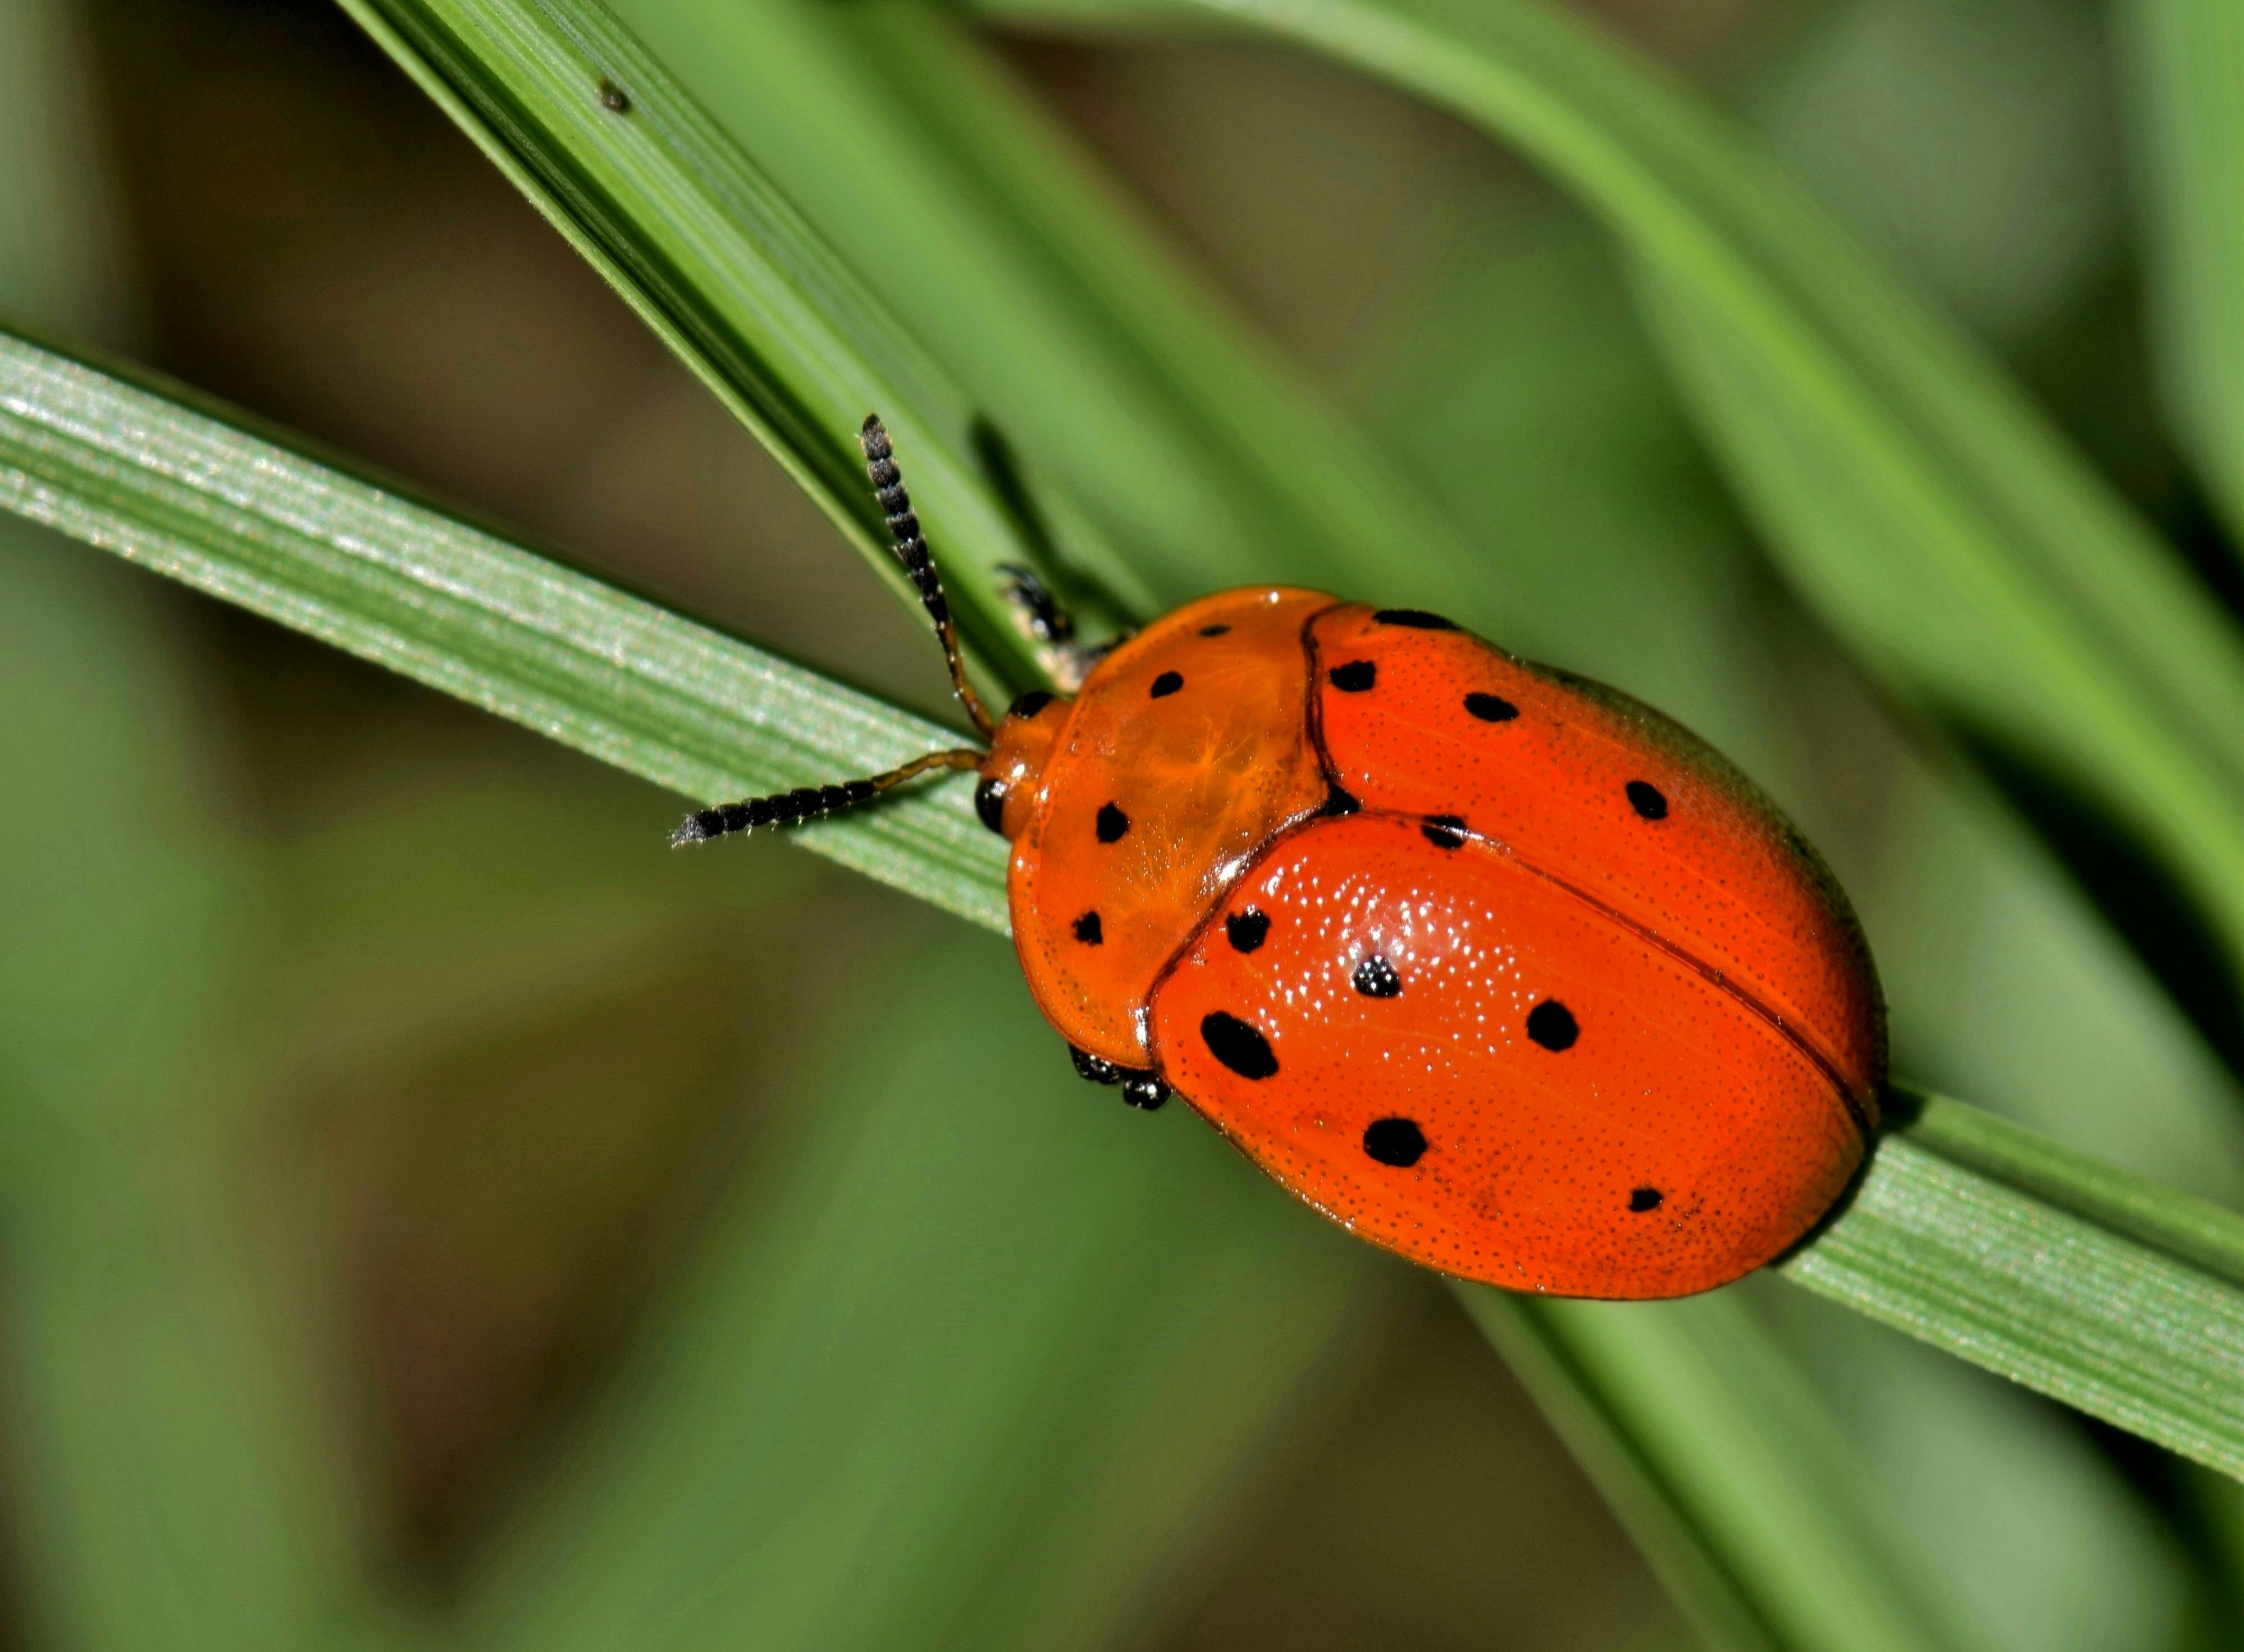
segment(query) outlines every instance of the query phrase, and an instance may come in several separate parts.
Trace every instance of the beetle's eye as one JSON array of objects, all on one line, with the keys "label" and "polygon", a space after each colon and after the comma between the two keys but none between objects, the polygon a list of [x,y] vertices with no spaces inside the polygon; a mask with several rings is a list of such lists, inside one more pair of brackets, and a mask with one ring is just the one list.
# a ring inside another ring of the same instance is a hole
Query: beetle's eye
[{"label": "beetle's eye", "polygon": [[992,832],[1003,833],[1002,819],[1007,788],[995,775],[983,779],[975,792],[975,806],[979,819]]}]

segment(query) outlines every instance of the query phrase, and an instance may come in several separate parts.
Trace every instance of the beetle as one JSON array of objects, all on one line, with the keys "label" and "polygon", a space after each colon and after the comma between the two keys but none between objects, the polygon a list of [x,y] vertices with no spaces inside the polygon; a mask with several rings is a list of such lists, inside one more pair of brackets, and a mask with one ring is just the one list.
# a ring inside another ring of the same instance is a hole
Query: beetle
[{"label": "beetle", "polygon": [[1795,1246],[1835,1205],[1870,1151],[1886,1073],[1885,1014],[1875,967],[1847,897],[1807,840],[1739,771],[1683,727],[1616,690],[1511,656],[1429,611],[1370,607],[1288,586],[1227,590],[1186,604],[1095,659],[1071,698],[1032,691],[994,720],[965,678],[947,601],[885,429],[869,417],[860,442],[898,556],[935,626],[958,699],[988,747],[938,751],[884,774],[699,811],[673,834],[676,845],[820,817],[939,769],[976,772],[979,818],[1011,843],[1007,892],[1016,949],[1031,995],[1085,1075],[1150,1110],[1174,1090],[1284,1188],[1358,1236],[1441,1272],[1520,1291],[1614,1299],[1677,1297],[1726,1284]]}]

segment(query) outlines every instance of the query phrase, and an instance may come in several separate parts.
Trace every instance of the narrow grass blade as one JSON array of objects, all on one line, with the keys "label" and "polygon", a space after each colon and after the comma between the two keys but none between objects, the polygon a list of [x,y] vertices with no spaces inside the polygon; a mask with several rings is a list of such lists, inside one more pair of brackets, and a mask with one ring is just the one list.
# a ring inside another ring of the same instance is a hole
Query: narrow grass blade
[{"label": "narrow grass blade", "polygon": [[1571,17],[1529,0],[983,0],[988,12],[1047,21],[1224,24],[1301,45],[1396,84],[1513,144],[1598,214],[1630,254],[1655,330],[1710,442],[1797,587],[1852,651],[1897,698],[1950,720],[2105,812],[2174,872],[2244,968],[2244,642],[2231,622],[1981,352],[1896,287],[1763,157],[1692,98]]},{"label": "narrow grass blade", "polygon": [[1882,1509],[1873,1482],[1815,1395],[1734,1292],[1666,1304],[1626,1305],[1531,1299],[1460,1285],[1464,1305],[1531,1389],[1709,1646],[1781,1652],[1878,1652],[1983,1647],[1987,1642],[1936,1581],[1932,1565]]},{"label": "narrow grass blade", "polygon": [[[1853,1205],[1780,1274],[1994,1371],[2237,1476],[2244,1469],[2244,1220],[2091,1161],[1998,1118],[1943,1099],[1903,1092],[1895,1098],[1905,1122],[1885,1139]],[[1871,1495],[1848,1446],[1732,1292],[1674,1304],[1618,1305],[1519,1298],[1460,1285],[1469,1310],[1524,1378],[1710,1644],[1760,1648],[1871,1649],[1987,1643]]]},{"label": "narrow grass blade", "polygon": [[1488,559],[1387,466],[1299,372],[1236,323],[1165,250],[1161,239],[1006,64],[956,19],[922,4],[790,0],[715,8],[692,0],[610,0],[616,10],[896,314],[988,408],[1042,510],[1075,500],[1112,541],[1118,556],[1087,570],[1152,612],[1221,585],[1277,579],[1431,603],[1444,595],[1443,570]]},{"label": "narrow grass blade", "polygon": [[[850,392],[900,408],[936,407],[924,428],[900,428],[926,503],[946,524],[942,549],[970,609],[1019,645],[996,593],[1000,560],[1038,565],[1095,621],[1129,621],[1213,587],[1275,577],[1355,586],[1377,570],[1396,599],[1435,599],[1438,569],[1461,567],[1476,553],[1284,364],[1220,314],[995,60],[951,22],[914,6],[706,8],[674,0],[625,0],[612,13],[592,0],[344,0],[347,6],[781,457],[818,447],[765,408],[774,397],[841,413],[823,379],[876,362],[891,378]],[[589,111],[585,85],[595,64],[629,61],[628,115]],[[834,510],[862,512],[846,475],[823,493],[799,455],[793,468]],[[986,491],[963,517],[951,515],[948,489],[972,481]],[[675,115],[677,135],[647,111]]]},{"label": "narrow grass blade", "polygon": [[969,397],[886,313],[814,231],[650,53],[596,0],[341,0],[342,3],[746,425],[888,579],[903,589],[866,486],[854,438],[864,415],[876,411],[890,424],[920,509],[944,524],[947,577],[963,632],[1013,687],[1041,681],[1041,671],[1003,595],[999,563],[1040,564],[1041,549],[985,475],[975,445],[981,416]]},{"label": "narrow grass blade", "polygon": [[1850,1206],[1816,1241],[1782,1266],[1784,1276],[1919,1338],[2175,1451],[2244,1479],[2244,1218],[2112,1170],[1984,1113],[1941,1098],[1903,1094],[1896,1101],[1922,1108],[1916,1117],[1887,1136]]},{"label": "narrow grass blade", "polygon": [[2225,0],[2127,0],[2118,8],[2122,42],[2121,66],[2148,234],[2146,251],[2156,367],[2167,415],[2227,521],[2236,548],[2244,549],[2244,12]]},{"label": "narrow grass blade", "polygon": [[[11,335],[0,334],[0,504],[537,730],[591,755],[702,801],[763,792],[878,770],[959,736],[578,573],[260,431]],[[991,927],[1004,927],[1003,845],[972,818],[965,780],[921,787],[796,834],[803,845]]]}]

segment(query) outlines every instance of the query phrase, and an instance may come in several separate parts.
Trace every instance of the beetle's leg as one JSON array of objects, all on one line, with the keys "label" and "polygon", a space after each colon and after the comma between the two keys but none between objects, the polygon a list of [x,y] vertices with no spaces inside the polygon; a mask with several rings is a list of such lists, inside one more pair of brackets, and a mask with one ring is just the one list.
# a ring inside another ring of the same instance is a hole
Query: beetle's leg
[{"label": "beetle's leg", "polygon": [[1124,1070],[1117,1065],[1071,1045],[1070,1052],[1078,1075],[1089,1082],[1104,1085],[1114,1085],[1122,1082]]},{"label": "beetle's leg", "polygon": [[1018,563],[1002,563],[996,570],[1005,580],[1002,593],[1014,607],[1021,627],[1037,645],[1039,660],[1062,692],[1075,693],[1097,663],[1127,637],[1127,633],[1095,646],[1078,643],[1075,622],[1042,579],[1031,570]]},{"label": "beetle's leg", "polygon": [[1122,1082],[1124,1101],[1131,1106],[1147,1111],[1157,1110],[1165,1103],[1171,1092],[1166,1082],[1152,1071],[1131,1071],[1125,1074]]},{"label": "beetle's leg", "polygon": [[1020,563],[998,563],[994,570],[1004,577],[1003,596],[1018,610],[1019,621],[1032,639],[1039,643],[1056,645],[1071,643],[1076,636],[1075,623],[1048,587],[1032,570]]},{"label": "beetle's leg", "polygon": [[1104,1085],[1121,1085],[1125,1103],[1147,1111],[1159,1109],[1170,1094],[1169,1087],[1152,1071],[1124,1068],[1070,1045],[1071,1055],[1078,1075],[1088,1081]]}]

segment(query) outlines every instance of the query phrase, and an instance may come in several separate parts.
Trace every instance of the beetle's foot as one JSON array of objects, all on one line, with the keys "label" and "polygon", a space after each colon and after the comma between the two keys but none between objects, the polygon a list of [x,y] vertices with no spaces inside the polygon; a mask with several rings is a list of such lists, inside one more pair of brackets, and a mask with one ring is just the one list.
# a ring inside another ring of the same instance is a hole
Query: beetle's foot
[{"label": "beetle's foot", "polygon": [[1171,1092],[1165,1082],[1150,1071],[1125,1072],[1122,1079],[1123,1098],[1130,1106],[1146,1111],[1157,1110],[1166,1102]]},{"label": "beetle's foot", "polygon": [[999,563],[995,570],[1004,577],[1003,596],[1015,608],[1019,624],[1035,642],[1058,646],[1074,642],[1076,624],[1038,573],[1021,563]]},{"label": "beetle's foot", "polygon": [[1061,691],[1071,694],[1079,691],[1089,672],[1121,638],[1092,647],[1077,641],[1076,624],[1043,580],[1031,570],[1018,563],[1002,563],[996,570],[1004,578],[1003,595],[1014,609],[1017,624],[1034,644],[1038,664]]},{"label": "beetle's foot", "polygon": [[1081,1077],[1090,1082],[1104,1085],[1114,1085],[1123,1082],[1124,1069],[1113,1063],[1070,1045],[1070,1051],[1077,1071]]},{"label": "beetle's foot", "polygon": [[1071,1055],[1078,1075],[1088,1081],[1103,1085],[1120,1085],[1126,1104],[1149,1112],[1161,1108],[1170,1094],[1169,1087],[1155,1074],[1148,1070],[1125,1069],[1071,1045]]}]

